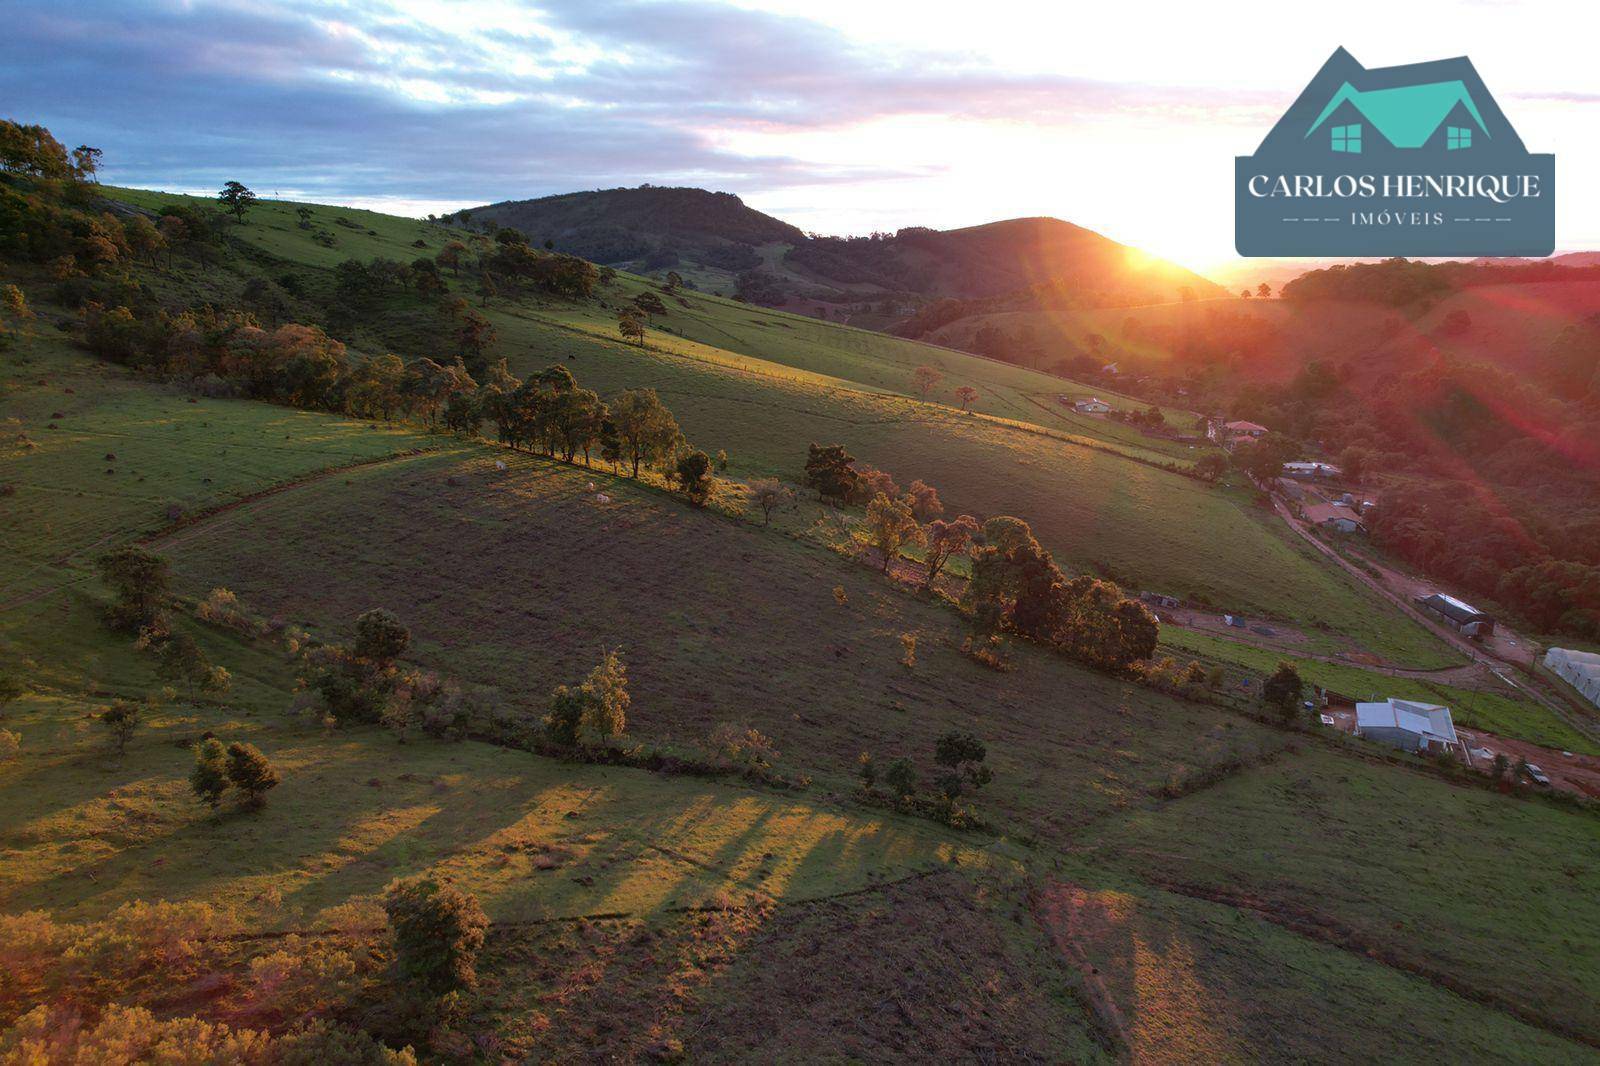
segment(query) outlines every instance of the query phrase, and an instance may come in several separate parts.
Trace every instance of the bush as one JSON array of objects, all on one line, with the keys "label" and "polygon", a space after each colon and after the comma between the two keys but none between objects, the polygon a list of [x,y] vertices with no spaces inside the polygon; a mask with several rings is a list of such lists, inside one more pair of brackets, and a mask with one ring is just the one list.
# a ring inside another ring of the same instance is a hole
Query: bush
[{"label": "bush", "polygon": [[18,733],[0,728],[0,764],[6,763],[17,757],[20,751],[21,738]]},{"label": "bush", "polygon": [[891,763],[884,775],[885,783],[896,797],[904,800],[914,795],[918,786],[918,777],[915,767],[909,759],[902,757]]},{"label": "bush", "polygon": [[711,731],[708,741],[712,753],[725,763],[742,767],[749,771],[762,771],[770,768],[779,755],[770,738],[753,728],[722,722]]},{"label": "bush", "polygon": [[489,924],[476,898],[457,889],[426,878],[392,884],[383,904],[395,937],[397,974],[409,991],[419,999],[434,1001],[450,994],[470,990],[476,986],[475,962]]},{"label": "bush", "polygon": [[228,746],[226,770],[228,779],[243,794],[245,807],[256,810],[265,804],[265,793],[280,783],[280,775],[263,754],[252,744],[236,742]]},{"label": "bush", "polygon": [[214,738],[207,738],[196,750],[196,764],[190,775],[190,786],[195,795],[214,809],[220,806],[221,800],[229,784],[226,752],[220,741]]},{"label": "bush", "polygon": [[122,755],[140,723],[141,708],[138,703],[125,700],[116,700],[99,715],[99,721],[109,734],[113,748],[118,755]]}]

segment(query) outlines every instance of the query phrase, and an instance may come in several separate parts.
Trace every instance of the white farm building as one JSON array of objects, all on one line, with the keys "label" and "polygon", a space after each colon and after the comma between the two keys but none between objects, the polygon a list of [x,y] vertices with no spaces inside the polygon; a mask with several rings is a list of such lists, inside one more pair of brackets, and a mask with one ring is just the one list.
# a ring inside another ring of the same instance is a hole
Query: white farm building
[{"label": "white farm building", "polygon": [[1381,702],[1363,702],[1356,705],[1358,735],[1410,751],[1424,752],[1459,747],[1460,742],[1454,729],[1451,714],[1447,707],[1391,698]]},{"label": "white farm building", "polygon": [[1591,703],[1600,706],[1600,654],[1552,647],[1547,650],[1544,661],[1546,666],[1569,684]]}]

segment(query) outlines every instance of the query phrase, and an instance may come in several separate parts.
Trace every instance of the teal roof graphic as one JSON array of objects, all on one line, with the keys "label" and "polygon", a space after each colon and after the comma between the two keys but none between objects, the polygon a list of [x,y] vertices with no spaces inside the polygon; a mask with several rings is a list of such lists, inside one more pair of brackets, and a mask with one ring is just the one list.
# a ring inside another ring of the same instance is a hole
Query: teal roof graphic
[{"label": "teal roof graphic", "polygon": [[1460,79],[1431,83],[1361,91],[1346,81],[1328,102],[1305,135],[1310,138],[1344,102],[1349,102],[1396,148],[1421,148],[1457,106],[1462,105],[1486,137],[1489,131],[1466,85]]}]

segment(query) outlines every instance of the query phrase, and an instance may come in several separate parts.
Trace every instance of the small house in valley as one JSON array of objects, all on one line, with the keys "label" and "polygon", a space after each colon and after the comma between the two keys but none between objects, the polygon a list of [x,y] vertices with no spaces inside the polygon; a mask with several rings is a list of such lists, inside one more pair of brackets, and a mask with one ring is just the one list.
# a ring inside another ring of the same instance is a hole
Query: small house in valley
[{"label": "small house in valley", "polygon": [[1110,405],[1096,398],[1079,399],[1074,404],[1074,410],[1081,414],[1104,414],[1109,413],[1111,409]]},{"label": "small house in valley", "polygon": [[1354,510],[1342,504],[1319,502],[1305,504],[1302,509],[1306,521],[1318,527],[1340,533],[1365,532],[1365,526]]},{"label": "small house in valley", "polygon": [[1459,749],[1461,744],[1454,728],[1450,710],[1443,706],[1391,698],[1381,702],[1364,702],[1356,704],[1356,730],[1358,735],[1408,751],[1425,752]]}]

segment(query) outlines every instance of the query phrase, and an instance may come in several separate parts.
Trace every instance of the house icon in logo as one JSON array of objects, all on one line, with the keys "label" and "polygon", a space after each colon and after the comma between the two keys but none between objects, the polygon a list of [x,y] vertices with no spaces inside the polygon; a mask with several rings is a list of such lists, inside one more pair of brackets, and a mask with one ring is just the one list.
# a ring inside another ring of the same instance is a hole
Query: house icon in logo
[{"label": "house icon in logo", "polygon": [[1329,151],[1356,154],[1402,150],[1471,150],[1475,131],[1481,146],[1491,135],[1465,83],[1460,80],[1361,91],[1345,81],[1306,133],[1307,139],[1325,129]]},{"label": "house icon in logo", "polygon": [[1342,48],[1336,50],[1251,156],[1236,159],[1236,247],[1245,256],[1343,255],[1362,256],[1549,255],[1554,249],[1554,156],[1530,154],[1467,57],[1368,70]]}]

